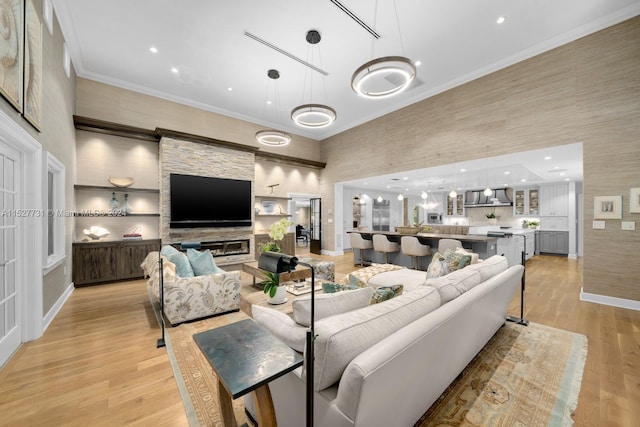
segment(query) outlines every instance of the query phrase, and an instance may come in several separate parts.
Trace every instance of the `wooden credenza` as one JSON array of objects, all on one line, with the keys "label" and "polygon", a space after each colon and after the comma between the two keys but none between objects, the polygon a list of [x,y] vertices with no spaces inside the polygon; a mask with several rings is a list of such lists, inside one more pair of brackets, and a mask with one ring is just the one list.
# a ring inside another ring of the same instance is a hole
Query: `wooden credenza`
[{"label": "wooden credenza", "polygon": [[117,241],[101,242],[73,243],[73,281],[76,286],[83,286],[144,277],[140,265],[149,252],[160,250],[160,240],[156,239],[148,240]]},{"label": "wooden credenza", "polygon": [[[287,233],[281,242],[278,242],[282,249],[282,253],[290,255],[295,255],[295,233]],[[255,234],[255,259],[258,260],[261,253],[260,249],[263,244],[267,243],[272,240],[268,234]]]}]

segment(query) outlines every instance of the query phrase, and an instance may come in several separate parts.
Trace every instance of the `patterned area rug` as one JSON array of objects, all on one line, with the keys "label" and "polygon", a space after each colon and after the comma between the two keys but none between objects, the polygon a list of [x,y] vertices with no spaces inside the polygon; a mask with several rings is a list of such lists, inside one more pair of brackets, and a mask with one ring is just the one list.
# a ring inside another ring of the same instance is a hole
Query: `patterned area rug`
[{"label": "patterned area rug", "polygon": [[[508,322],[496,334],[419,421],[413,427],[475,426],[479,427],[496,426],[568,426],[572,425],[571,414],[576,407],[587,350],[587,341],[585,336],[537,324],[526,327]],[[217,379],[192,337],[193,334],[248,318],[241,311],[168,328],[166,338],[168,352],[191,426],[221,426],[217,404]],[[244,411],[243,398],[233,401],[237,422],[250,424]]]},{"label": "patterned area rug", "polygon": [[587,336],[532,323],[527,327],[508,322],[496,334],[450,386],[415,425],[415,427],[450,426],[505,426],[569,426],[573,424],[571,417],[576,408],[587,351]]}]

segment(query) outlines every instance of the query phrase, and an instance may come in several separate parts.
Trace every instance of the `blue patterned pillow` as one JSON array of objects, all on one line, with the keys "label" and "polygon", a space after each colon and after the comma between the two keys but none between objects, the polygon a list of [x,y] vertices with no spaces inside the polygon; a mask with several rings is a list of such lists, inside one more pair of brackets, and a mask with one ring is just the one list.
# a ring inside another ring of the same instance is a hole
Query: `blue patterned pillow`
[{"label": "blue patterned pillow", "polygon": [[223,271],[217,267],[209,249],[201,252],[194,249],[189,248],[187,251],[187,257],[195,275],[197,276],[213,274],[219,273]]},{"label": "blue patterned pillow", "polygon": [[176,266],[176,272],[177,276],[184,278],[189,277],[194,277],[194,272],[188,259],[186,255],[168,244],[161,249],[161,255],[165,256],[168,260]]},{"label": "blue patterned pillow", "polygon": [[322,284],[322,288],[324,293],[332,293],[339,292],[347,290],[352,290],[357,289],[360,287],[354,285],[337,283],[331,282],[323,282]]},{"label": "blue patterned pillow", "polygon": [[376,304],[393,298],[403,293],[403,285],[393,285],[391,286],[385,286],[379,287],[375,289],[371,299],[371,304]]},{"label": "blue patterned pillow", "polygon": [[356,276],[352,274],[349,274],[348,279],[348,285],[353,286],[360,288],[368,287],[367,286],[367,284],[362,280]]}]

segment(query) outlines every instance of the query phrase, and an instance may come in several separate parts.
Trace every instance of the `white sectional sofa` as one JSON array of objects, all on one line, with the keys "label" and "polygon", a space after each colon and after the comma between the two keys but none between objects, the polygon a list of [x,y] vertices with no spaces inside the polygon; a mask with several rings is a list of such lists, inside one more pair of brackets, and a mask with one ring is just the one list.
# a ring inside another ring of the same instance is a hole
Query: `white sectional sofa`
[{"label": "white sectional sofa", "polygon": [[[405,268],[394,278],[392,272],[385,273],[390,286],[411,275],[414,281],[422,273],[422,284],[406,289],[402,295],[382,303],[316,320],[314,426],[325,427],[364,426],[368,427],[411,426],[416,422],[504,323],[508,306],[520,284],[524,268],[520,265],[508,267],[505,257],[494,256],[481,263],[472,265],[437,279],[427,279],[424,272],[409,273]],[[298,427],[305,424],[305,385],[303,372],[300,368],[270,383],[278,425],[282,427]],[[253,410],[251,399],[244,399],[247,409],[251,414]]]}]

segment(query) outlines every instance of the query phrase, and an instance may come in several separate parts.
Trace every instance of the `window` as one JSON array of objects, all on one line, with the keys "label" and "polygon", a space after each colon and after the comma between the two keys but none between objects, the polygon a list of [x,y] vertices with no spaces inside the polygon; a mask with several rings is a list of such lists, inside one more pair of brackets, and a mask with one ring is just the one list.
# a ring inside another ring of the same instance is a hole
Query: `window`
[{"label": "window", "polygon": [[46,180],[43,184],[44,219],[43,224],[44,247],[45,273],[58,266],[65,259],[65,167],[55,156],[47,152],[45,162],[47,166]]}]

